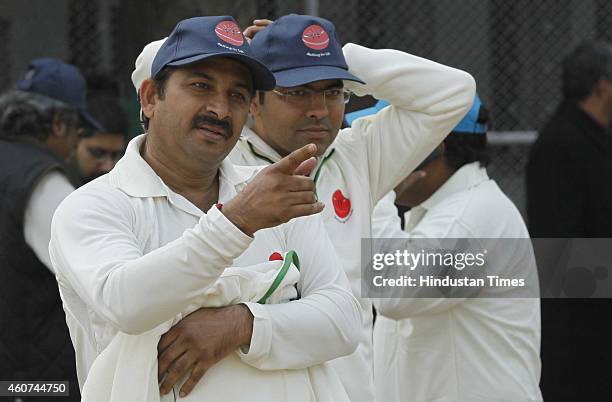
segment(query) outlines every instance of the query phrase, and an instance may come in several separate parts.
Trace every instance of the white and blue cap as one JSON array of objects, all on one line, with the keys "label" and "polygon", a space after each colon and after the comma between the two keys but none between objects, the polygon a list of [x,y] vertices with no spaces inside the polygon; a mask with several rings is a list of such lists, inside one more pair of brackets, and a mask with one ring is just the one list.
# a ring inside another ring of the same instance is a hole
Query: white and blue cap
[{"label": "white and blue cap", "polygon": [[[457,134],[486,134],[487,130],[487,117],[483,110],[483,106],[478,94],[476,94],[472,105],[469,111],[457,125],[453,129],[448,135]],[[375,114],[391,104],[385,100],[378,100],[376,104],[370,107],[354,111],[346,114],[345,118],[349,126],[352,125],[353,121],[359,118]]]},{"label": "white and blue cap", "polygon": [[353,121],[359,118],[375,114],[384,108],[390,105],[389,101],[383,100],[379,100],[373,106],[351,112],[345,114],[345,119],[348,125],[348,126],[352,126]]},{"label": "white and blue cap", "polygon": [[179,22],[157,52],[151,67],[151,77],[155,78],[165,66],[183,66],[198,62],[207,58],[220,56],[232,58],[245,64],[249,69],[252,75],[254,88],[258,90],[272,90],[275,86],[275,80],[271,71],[260,61],[254,56],[250,46],[241,31],[235,20],[230,16],[207,16],[187,19]]},{"label": "white and blue cap", "polygon": [[487,130],[487,120],[482,111],[482,103],[477,93],[476,94],[472,105],[469,111],[463,118],[454,128],[451,132],[451,134],[486,134]]},{"label": "white and blue cap", "polygon": [[[482,135],[486,135],[487,129],[487,122],[488,118],[478,94],[476,94],[472,105],[469,111],[457,125],[453,129],[449,134],[449,136],[472,134]],[[390,103],[384,100],[380,100],[373,106],[345,114],[345,118],[349,126],[352,125],[353,121],[359,118],[375,114],[382,109],[388,106]],[[429,162],[441,156],[441,152],[437,146],[417,167],[415,170],[419,170]]]},{"label": "white and blue cap", "polygon": [[260,60],[274,73],[278,87],[290,87],[297,86],[320,80],[346,80],[364,83],[361,79],[348,72],[348,66],[344,57],[341,44],[336,34],[335,26],[328,20],[321,18],[307,15],[289,14],[278,19],[267,27],[256,34],[250,45],[256,57]]}]

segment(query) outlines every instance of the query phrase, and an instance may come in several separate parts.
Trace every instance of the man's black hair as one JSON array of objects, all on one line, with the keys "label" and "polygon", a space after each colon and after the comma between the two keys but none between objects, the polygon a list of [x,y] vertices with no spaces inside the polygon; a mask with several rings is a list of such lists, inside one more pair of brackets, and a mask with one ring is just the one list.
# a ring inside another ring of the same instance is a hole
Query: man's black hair
[{"label": "man's black hair", "polygon": [[577,46],[574,51],[565,57],[562,64],[562,70],[563,94],[566,100],[580,101],[589,97],[599,80],[604,79],[612,81],[612,46],[606,42],[586,41]]}]

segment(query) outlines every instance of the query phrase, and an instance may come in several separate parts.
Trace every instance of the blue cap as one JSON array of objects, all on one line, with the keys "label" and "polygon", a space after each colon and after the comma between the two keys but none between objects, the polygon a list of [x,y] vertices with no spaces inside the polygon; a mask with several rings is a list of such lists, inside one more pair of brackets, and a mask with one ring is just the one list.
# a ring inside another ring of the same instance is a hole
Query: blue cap
[{"label": "blue cap", "polygon": [[379,100],[376,104],[370,107],[358,110],[345,114],[345,119],[350,127],[354,120],[366,116],[375,114],[382,109],[391,104],[385,100]]},{"label": "blue cap", "polygon": [[80,115],[98,131],[105,131],[103,125],[96,120],[89,112],[87,108],[87,94],[86,81],[78,68],[70,64],[65,63],[60,60],[51,58],[41,58],[31,61],[27,72],[23,78],[17,82],[16,86],[20,90],[40,94],[67,104],[77,109]]},{"label": "blue cap", "polygon": [[245,64],[251,72],[255,89],[268,90],[275,88],[275,78],[265,65],[254,57],[250,47],[235,20],[230,16],[208,16],[187,19],[179,22],[158,51],[153,61],[151,69],[151,77],[155,78],[165,66],[182,66],[198,62],[207,58],[218,56],[233,58]]},{"label": "blue cap", "polygon": [[364,83],[361,79],[349,73],[340,42],[337,37],[334,25],[326,19],[305,15],[290,14],[280,18],[264,29],[256,34],[251,44],[254,53],[274,74],[278,86],[285,87],[297,86],[320,80],[332,80],[336,79],[353,81]]},{"label": "blue cap", "polygon": [[463,118],[455,127],[450,134],[486,134],[487,128],[486,122],[482,122],[481,118],[481,111],[482,103],[478,95],[476,93],[473,104],[468,112]]}]

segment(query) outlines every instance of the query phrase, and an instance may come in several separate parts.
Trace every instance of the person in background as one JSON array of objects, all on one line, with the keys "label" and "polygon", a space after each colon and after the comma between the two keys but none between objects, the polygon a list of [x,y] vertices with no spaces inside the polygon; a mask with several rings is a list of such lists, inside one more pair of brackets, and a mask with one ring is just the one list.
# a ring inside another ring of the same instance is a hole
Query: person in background
[{"label": "person in background", "polygon": [[494,239],[504,249],[504,253],[489,253],[487,264],[492,270],[521,278],[535,287],[531,298],[516,298],[521,288],[508,288],[492,297],[484,287],[476,298],[466,297],[373,299],[378,314],[374,331],[374,373],[378,399],[386,402],[465,401],[542,401],[538,385],[540,376],[540,313],[537,289],[538,281],[533,253],[520,253],[531,248],[530,243],[517,244],[518,254],[508,250],[516,244],[503,243],[506,237],[512,242],[522,239],[529,243],[528,229],[516,207],[487,174],[486,166],[489,160],[486,148],[487,112],[476,95],[472,108],[447,137],[396,189],[398,204],[411,208],[405,219],[405,230],[411,239],[429,239],[449,244],[455,239],[473,239],[480,244],[481,239]]},{"label": "person in background", "polygon": [[89,107],[92,114],[104,127],[103,132],[92,128],[86,130],[81,136],[75,152],[68,162],[74,177],[73,181],[77,187],[90,181],[111,170],[122,156],[128,141],[128,121],[126,113],[115,99],[100,96],[90,99]]},{"label": "person in background", "polygon": [[85,79],[77,68],[56,59],[33,59],[25,76],[17,82],[17,90],[12,90],[0,96],[0,265],[0,316],[2,320],[0,327],[0,379],[5,380],[53,380],[70,381],[70,393],[72,400],[78,400],[74,354],[66,326],[65,317],[48,251],[52,216],[57,206],[74,189],[68,180],[64,163],[76,146],[81,128],[86,125],[101,128],[100,124],[90,115],[87,108]]},{"label": "person in background", "polygon": [[[530,232],[533,237],[566,238],[612,237],[612,186],[608,183],[612,173],[612,136],[609,129],[612,118],[612,47],[609,43],[588,41],[580,44],[562,62],[562,85],[563,99],[555,112],[544,126],[530,152],[526,171],[527,193],[527,213]],[[562,300],[544,299],[542,303],[542,392],[549,401],[599,401],[608,399],[612,391],[612,345],[612,301],[603,299],[584,299]],[[563,277],[563,273],[558,268],[542,274],[546,286]]]}]

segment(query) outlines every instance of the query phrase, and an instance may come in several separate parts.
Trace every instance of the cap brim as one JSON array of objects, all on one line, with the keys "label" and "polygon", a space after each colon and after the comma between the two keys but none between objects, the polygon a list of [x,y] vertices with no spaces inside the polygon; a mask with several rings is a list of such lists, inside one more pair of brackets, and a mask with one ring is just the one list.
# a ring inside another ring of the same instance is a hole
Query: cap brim
[{"label": "cap brim", "polygon": [[78,109],[80,115],[93,127],[99,132],[104,132],[106,131],[105,127],[90,114],[87,110],[83,109]]},{"label": "cap brim", "polygon": [[331,66],[309,66],[305,67],[297,68],[274,72],[277,86],[284,87],[290,87],[302,85],[316,81],[325,80],[343,80],[354,81],[362,84],[366,83],[343,68]]},{"label": "cap brim", "polygon": [[226,57],[234,59],[241,62],[247,66],[251,72],[253,79],[254,89],[259,90],[273,90],[276,86],[276,81],[274,76],[270,70],[262,63],[256,59],[250,56],[239,54],[223,52],[211,53],[198,55],[171,62],[166,65],[171,66],[181,66],[190,64],[212,57]]}]

